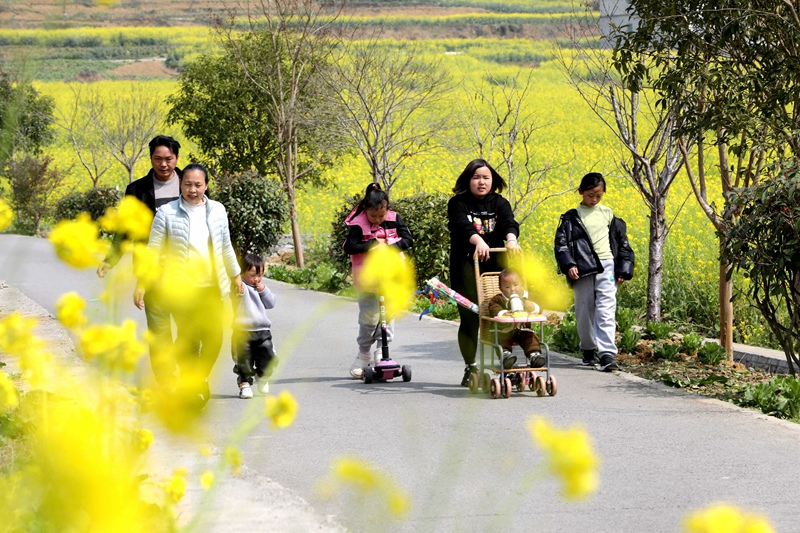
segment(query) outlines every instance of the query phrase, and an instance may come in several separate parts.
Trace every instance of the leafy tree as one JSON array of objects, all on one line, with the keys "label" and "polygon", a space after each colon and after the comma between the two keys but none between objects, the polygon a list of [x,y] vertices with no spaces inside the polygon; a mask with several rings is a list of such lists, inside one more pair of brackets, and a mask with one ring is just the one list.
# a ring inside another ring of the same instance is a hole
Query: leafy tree
[{"label": "leafy tree", "polygon": [[[666,3],[655,0],[631,0],[629,12],[637,23],[615,29],[614,61],[626,84],[633,90],[649,85],[656,91],[660,105],[676,111],[678,144],[696,199],[718,233],[724,233],[735,212],[714,205],[708,192],[709,150],[717,153],[721,192],[726,197],[734,189],[756,185],[767,163],[788,153],[797,156],[800,145],[800,86],[795,80],[800,57],[800,20],[794,4],[789,2],[723,0],[711,3],[703,0],[688,0]],[[722,345],[732,354],[732,280],[729,263],[720,259],[720,332]]]},{"label": "leafy tree", "polygon": [[172,124],[180,124],[187,137],[198,143],[200,159],[216,172],[239,172],[254,169],[261,174],[267,174],[274,165],[277,152],[273,129],[270,125],[271,117],[265,110],[266,104],[262,99],[263,93],[256,89],[248,76],[246,71],[253,71],[255,67],[242,68],[238,60],[251,62],[258,50],[246,48],[251,43],[242,43],[238,49],[224,46],[221,54],[204,54],[183,67],[178,78],[179,86],[178,91],[166,99],[170,109],[166,119]]},{"label": "leafy tree", "polygon": [[4,164],[9,160],[14,160],[19,152],[24,152],[33,155],[37,155],[41,153],[42,148],[51,142],[54,136],[51,126],[54,104],[51,97],[40,95],[38,91],[28,83],[18,80],[10,73],[0,68],[0,161]]},{"label": "leafy tree", "polygon": [[240,257],[246,253],[264,254],[269,248],[277,243],[288,215],[288,210],[285,197],[277,180],[268,178],[253,170],[249,170],[238,173],[220,173],[214,179],[213,186],[214,198],[225,206],[228,212],[231,238]]},{"label": "leafy tree", "polygon": [[86,191],[73,191],[64,196],[57,202],[54,215],[57,220],[76,218],[79,213],[86,212],[90,214],[92,220],[98,220],[105,212],[107,208],[116,206],[123,197],[123,191],[116,187],[109,188],[98,188]]},{"label": "leafy tree", "polygon": [[753,186],[732,191],[728,199],[726,216],[732,221],[724,227],[721,250],[723,258],[736,269],[750,279],[749,295],[761,313],[784,352],[791,374],[795,376],[795,368],[800,366],[798,357],[800,338],[800,206],[797,201],[800,190],[800,168],[795,160],[785,166],[773,168],[772,177]]},{"label": "leafy tree", "polygon": [[341,126],[370,167],[373,180],[389,194],[393,185],[401,176],[409,159],[442,146],[442,132],[447,130],[448,112],[435,108],[448,91],[450,85],[449,76],[439,60],[427,60],[415,44],[404,45],[399,51],[388,51],[376,38],[366,41],[355,41],[343,46],[341,55],[331,65],[333,76],[325,77],[338,98],[341,111],[338,115]]},{"label": "leafy tree", "polygon": [[49,168],[51,161],[48,156],[40,160],[26,155],[24,158],[10,161],[8,172],[11,189],[11,202],[16,214],[17,231],[24,234],[36,234],[41,228],[42,221],[51,211],[50,198],[65,177],[63,173],[55,169]]},{"label": "leafy tree", "polygon": [[343,6],[337,4],[312,0],[275,0],[248,5],[245,30],[241,29],[233,12],[225,20],[217,19],[215,28],[224,45],[237,59],[236,63],[250,81],[251,89],[258,95],[276,146],[275,168],[287,197],[297,267],[304,267],[302,239],[300,234],[296,201],[297,188],[306,180],[315,178],[320,170],[334,161],[342,145],[334,111],[330,103],[333,99],[322,79],[328,75],[333,51],[339,45],[333,29]]}]

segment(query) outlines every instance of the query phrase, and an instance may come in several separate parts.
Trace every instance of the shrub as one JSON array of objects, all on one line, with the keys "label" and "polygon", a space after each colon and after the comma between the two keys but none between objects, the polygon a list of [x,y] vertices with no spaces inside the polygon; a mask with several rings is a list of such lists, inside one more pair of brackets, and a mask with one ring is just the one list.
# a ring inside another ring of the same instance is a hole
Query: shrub
[{"label": "shrub", "polygon": [[670,337],[672,330],[671,324],[664,322],[648,322],[644,330],[646,337],[656,341],[668,339]]},{"label": "shrub", "polygon": [[123,195],[122,191],[115,187],[113,188],[100,188],[82,192],[78,191],[74,191],[68,194],[59,200],[55,209],[55,218],[58,220],[76,218],[79,213],[84,212],[88,212],[94,221],[103,215],[106,209],[117,205],[121,199]]},{"label": "shrub", "polygon": [[745,406],[756,407],[766,414],[774,416],[797,420],[800,416],[800,380],[792,376],[775,376],[770,381],[746,386],[741,404]]},{"label": "shrub", "polygon": [[616,321],[618,332],[625,333],[638,323],[638,317],[637,312],[633,309],[618,306],[616,312]]},{"label": "shrub", "polygon": [[642,337],[640,333],[632,329],[629,329],[621,333],[618,345],[618,347],[622,352],[631,354],[635,353],[638,344]]},{"label": "shrub", "polygon": [[703,345],[703,340],[701,336],[695,333],[691,332],[684,335],[682,341],[681,346],[681,350],[685,353],[692,356],[696,355],[698,351]]},{"label": "shrub", "polygon": [[[449,279],[449,234],[446,215],[449,196],[443,193],[420,193],[415,195],[391,200],[391,206],[402,218],[408,227],[414,239],[414,245],[407,253],[415,262],[418,285],[422,286],[426,280],[436,276],[447,284]],[[349,232],[344,220],[361,199],[360,195],[343,199],[342,205],[334,214],[329,244],[333,263],[344,272],[349,272],[350,266],[349,257],[341,247]]]},{"label": "shrub", "polygon": [[254,253],[263,255],[267,250],[278,242],[282,228],[288,217],[288,206],[280,183],[275,179],[268,178],[253,170],[239,173],[221,173],[214,178],[213,197],[224,205],[228,213],[231,239],[238,254]]},{"label": "shrub", "polygon": [[553,333],[553,346],[557,350],[574,353],[579,351],[580,341],[578,334],[578,329],[576,320],[573,312],[569,312],[565,314],[557,328]]},{"label": "shrub", "polygon": [[346,278],[335,266],[327,262],[320,262],[313,264],[306,268],[296,269],[291,269],[281,265],[270,265],[267,270],[266,274],[269,278],[301,286],[308,289],[332,293],[337,293],[346,287]]},{"label": "shrub", "polygon": [[697,357],[702,363],[710,365],[717,365],[728,356],[724,348],[720,345],[714,342],[706,342],[697,352]]}]

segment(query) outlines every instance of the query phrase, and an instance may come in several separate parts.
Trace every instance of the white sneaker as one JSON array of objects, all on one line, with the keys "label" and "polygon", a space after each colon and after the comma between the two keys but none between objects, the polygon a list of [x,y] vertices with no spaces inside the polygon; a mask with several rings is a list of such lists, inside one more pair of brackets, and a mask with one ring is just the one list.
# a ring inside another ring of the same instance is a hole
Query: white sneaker
[{"label": "white sneaker", "polygon": [[269,392],[269,385],[268,381],[265,376],[260,378],[257,378],[258,389],[261,394],[268,394]]},{"label": "white sneaker", "polygon": [[371,357],[369,353],[364,354],[364,353],[359,352],[355,359],[350,368],[350,374],[353,378],[357,379],[361,379],[363,375],[363,368],[369,365]]},{"label": "white sneaker", "polygon": [[244,383],[239,384],[240,393],[239,391],[239,398],[246,399],[253,399],[253,392],[250,384]]}]

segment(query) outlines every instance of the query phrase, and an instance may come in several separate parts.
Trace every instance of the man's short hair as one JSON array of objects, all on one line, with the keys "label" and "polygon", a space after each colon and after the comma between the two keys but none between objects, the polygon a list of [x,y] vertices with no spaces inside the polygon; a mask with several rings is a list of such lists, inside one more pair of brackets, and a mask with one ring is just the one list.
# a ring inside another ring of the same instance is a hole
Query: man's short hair
[{"label": "man's short hair", "polygon": [[150,156],[152,156],[156,148],[160,146],[166,146],[173,152],[176,157],[179,156],[180,143],[172,137],[164,135],[158,135],[152,139],[149,144],[149,148]]}]

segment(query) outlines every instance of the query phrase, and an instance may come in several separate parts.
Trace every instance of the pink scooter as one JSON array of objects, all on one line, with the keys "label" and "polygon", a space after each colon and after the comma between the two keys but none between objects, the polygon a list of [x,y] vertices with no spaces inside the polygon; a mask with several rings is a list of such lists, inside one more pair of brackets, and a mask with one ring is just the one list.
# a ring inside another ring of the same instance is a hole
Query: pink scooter
[{"label": "pink scooter", "polygon": [[379,325],[381,329],[382,349],[382,358],[374,362],[374,366],[365,366],[363,369],[362,378],[365,384],[369,384],[375,381],[383,382],[401,376],[404,382],[410,382],[412,374],[410,365],[404,365],[401,366],[389,357],[389,350],[387,342],[387,327],[384,297],[380,295],[380,315],[381,321]]}]

